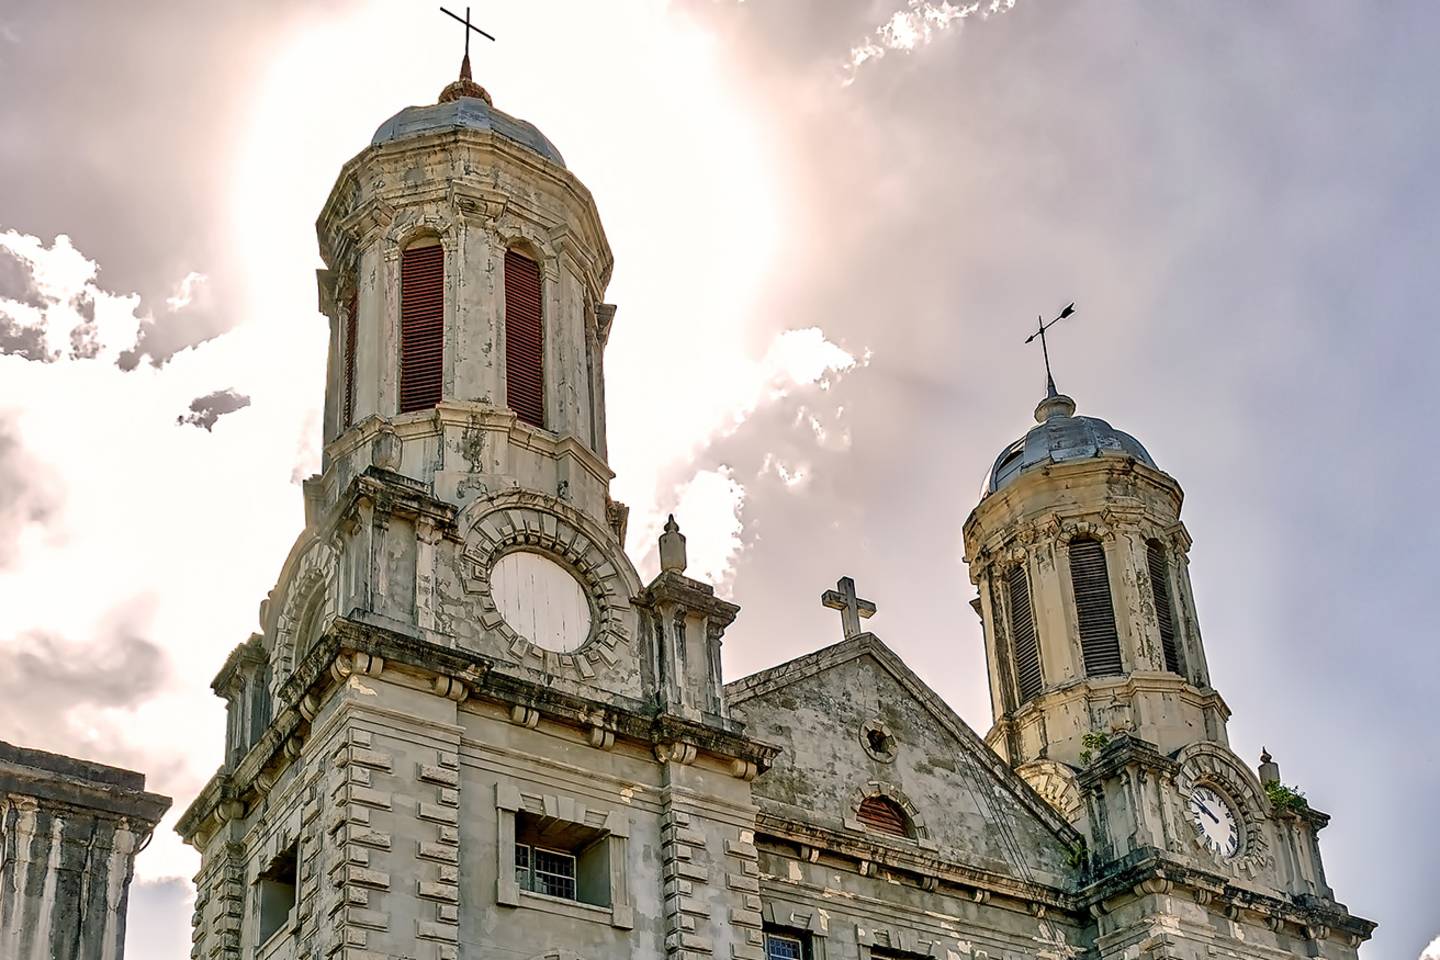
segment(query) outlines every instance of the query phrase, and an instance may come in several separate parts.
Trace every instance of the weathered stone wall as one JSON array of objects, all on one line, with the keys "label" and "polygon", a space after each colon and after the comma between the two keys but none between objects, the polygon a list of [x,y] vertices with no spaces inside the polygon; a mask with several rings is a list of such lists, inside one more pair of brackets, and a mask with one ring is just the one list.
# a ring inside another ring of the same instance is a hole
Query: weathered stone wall
[{"label": "weathered stone wall", "polygon": [[170,803],[168,798],[144,792],[144,775],[0,742],[0,956],[8,960],[119,960],[123,956],[126,906],[134,859]]},{"label": "weathered stone wall", "polygon": [[[1073,853],[1056,831],[1063,823],[1037,799],[1034,806],[1052,817],[1048,825],[1013,792],[998,784],[989,764],[997,760],[984,745],[964,743],[937,718],[938,697],[932,703],[922,699],[854,640],[791,664],[800,676],[768,692],[747,697],[744,682],[731,686],[731,710],[755,737],[783,748],[773,768],[755,781],[754,790],[764,810],[836,830],[864,834],[855,811],[862,798],[878,792],[895,800],[912,813],[919,846],[946,860],[1000,875],[1064,885],[1071,874]],[[867,722],[883,722],[890,749],[885,754],[866,748]],[[1015,791],[1029,792],[1016,778]]]}]

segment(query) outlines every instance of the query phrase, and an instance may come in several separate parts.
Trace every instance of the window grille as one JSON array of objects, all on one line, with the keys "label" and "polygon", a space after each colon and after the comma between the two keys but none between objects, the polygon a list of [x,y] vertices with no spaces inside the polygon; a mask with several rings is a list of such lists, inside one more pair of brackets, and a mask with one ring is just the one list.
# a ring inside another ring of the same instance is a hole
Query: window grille
[{"label": "window grille", "polygon": [[783,934],[771,933],[765,933],[765,948],[766,960],[804,960],[804,949],[803,942],[797,937]]},{"label": "window grille", "polygon": [[1182,674],[1178,645],[1174,626],[1169,565],[1164,549],[1158,541],[1150,540],[1147,546],[1147,556],[1148,568],[1162,644],[1166,670],[1178,674]]},{"label": "window grille", "polygon": [[1025,703],[1040,693],[1043,687],[1043,680],[1027,573],[1023,566],[1017,565],[1010,570],[1006,577],[1009,604],[1010,632],[1020,704]]},{"label": "window grille", "polygon": [[539,427],[545,427],[543,359],[544,338],[542,316],[541,281],[538,263],[511,249],[505,255],[505,324],[507,401],[509,405],[523,421]]},{"label": "window grille", "polygon": [[1075,539],[1069,544],[1069,562],[1085,671],[1087,676],[1119,675],[1123,672],[1121,654],[1103,546],[1097,539]]},{"label": "window grille", "polygon": [[444,266],[443,247],[437,244],[408,247],[402,254],[401,271],[400,391],[399,412],[403,413],[432,407],[441,400],[443,363],[444,285]]},{"label": "window grille", "polygon": [[570,854],[517,843],[515,860],[517,881],[523,889],[540,894],[570,900],[577,900],[576,879],[576,858]]}]

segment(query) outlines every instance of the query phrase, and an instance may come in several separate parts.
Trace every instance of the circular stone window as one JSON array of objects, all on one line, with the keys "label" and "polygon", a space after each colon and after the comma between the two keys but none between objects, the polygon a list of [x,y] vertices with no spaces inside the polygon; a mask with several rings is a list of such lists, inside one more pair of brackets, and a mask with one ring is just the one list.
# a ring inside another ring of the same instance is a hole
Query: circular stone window
[{"label": "circular stone window", "polygon": [[592,618],[591,609],[581,584],[567,568],[540,554],[520,549],[502,556],[494,565],[490,573],[490,586],[496,609],[515,633],[538,646],[558,653],[570,653],[583,646],[589,638]]}]

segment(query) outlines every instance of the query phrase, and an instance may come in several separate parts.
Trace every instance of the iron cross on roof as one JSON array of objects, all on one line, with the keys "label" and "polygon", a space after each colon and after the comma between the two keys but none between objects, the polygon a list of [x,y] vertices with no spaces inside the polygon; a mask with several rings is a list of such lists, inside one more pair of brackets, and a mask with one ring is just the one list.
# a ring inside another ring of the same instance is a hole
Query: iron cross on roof
[{"label": "iron cross on roof", "polygon": [[1043,321],[1043,316],[1037,316],[1038,329],[1027,338],[1025,343],[1029,344],[1038,336],[1041,342],[1047,378],[1047,396],[1053,396],[1058,393],[1051,372],[1048,354],[1048,346],[1045,335],[1047,330],[1059,322],[1075,313],[1075,304],[1071,302],[1053,319],[1047,323]]},{"label": "iron cross on roof", "polygon": [[470,32],[475,32],[493,41],[497,40],[494,36],[470,22],[470,7],[466,7],[464,19],[456,14],[441,6],[439,10],[465,26],[465,38],[464,63],[468,68]]},{"label": "iron cross on roof", "polygon": [[842,625],[845,639],[849,639],[863,633],[859,620],[875,615],[877,608],[873,602],[858,598],[854,581],[851,577],[844,576],[837,583],[837,590],[826,590],[821,597],[822,603],[825,607],[841,611]]}]

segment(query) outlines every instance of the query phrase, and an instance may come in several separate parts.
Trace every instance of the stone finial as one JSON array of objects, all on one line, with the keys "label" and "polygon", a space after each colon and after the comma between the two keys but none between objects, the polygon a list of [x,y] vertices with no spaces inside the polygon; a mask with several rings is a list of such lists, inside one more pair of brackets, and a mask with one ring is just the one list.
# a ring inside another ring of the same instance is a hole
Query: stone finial
[{"label": "stone finial", "polygon": [[1258,770],[1259,778],[1262,784],[1281,780],[1280,768],[1273,760],[1268,750],[1262,747],[1261,760]]},{"label": "stone finial", "polygon": [[488,104],[493,105],[492,99],[488,92],[472,78],[469,56],[467,51],[462,61],[459,78],[445,87],[439,95],[438,102],[443,103],[450,102],[463,97],[469,97],[481,99]]},{"label": "stone finial", "polygon": [[662,534],[659,539],[659,553],[662,572],[683,573],[687,566],[686,537],[681,533],[672,513],[668,518]]},{"label": "stone finial", "polygon": [[1035,407],[1034,416],[1037,423],[1044,423],[1051,419],[1059,417],[1069,417],[1073,415],[1076,409],[1075,401],[1069,396],[1055,392],[1053,381],[1050,381],[1046,397]]}]

